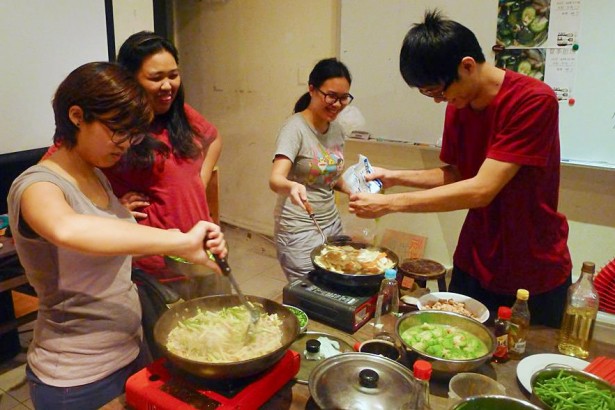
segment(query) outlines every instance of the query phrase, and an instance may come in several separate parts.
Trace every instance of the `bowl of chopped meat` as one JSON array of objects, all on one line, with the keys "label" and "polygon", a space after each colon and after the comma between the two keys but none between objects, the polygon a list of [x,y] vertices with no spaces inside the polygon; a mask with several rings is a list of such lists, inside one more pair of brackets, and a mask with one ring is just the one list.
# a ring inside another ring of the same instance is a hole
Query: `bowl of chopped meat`
[{"label": "bowl of chopped meat", "polygon": [[461,294],[449,292],[433,292],[423,295],[418,299],[417,306],[419,310],[435,310],[452,312],[461,314],[474,319],[484,324],[488,320],[490,315],[489,311],[484,304],[470,297]]}]

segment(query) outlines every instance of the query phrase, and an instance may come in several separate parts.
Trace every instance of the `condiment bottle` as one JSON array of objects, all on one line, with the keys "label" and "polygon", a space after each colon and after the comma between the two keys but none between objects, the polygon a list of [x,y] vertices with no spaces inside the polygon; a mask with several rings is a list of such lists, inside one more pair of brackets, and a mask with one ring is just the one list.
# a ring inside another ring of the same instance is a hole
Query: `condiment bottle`
[{"label": "condiment bottle", "polygon": [[516,297],[517,298],[511,310],[511,314],[508,343],[509,353],[509,357],[512,359],[519,359],[523,356],[525,352],[530,322],[530,314],[527,302],[529,298],[529,292],[524,289],[518,289]]},{"label": "condiment bottle", "polygon": [[432,373],[432,364],[424,360],[415,360],[413,367],[413,372],[414,376],[420,384],[420,388],[417,397],[416,409],[430,409],[430,389],[429,384]]},{"label": "condiment bottle", "polygon": [[559,336],[558,348],[561,353],[571,356],[582,358],[587,358],[589,354],[588,350],[593,334],[595,321],[597,314],[599,301],[599,297],[593,285],[593,275],[595,271],[595,265],[591,262],[584,262],[581,271],[581,275],[577,281],[569,287],[567,295],[567,300]]},{"label": "condiment bottle", "polygon": [[495,329],[494,330],[497,346],[492,358],[493,361],[497,363],[503,363],[509,360],[509,353],[508,342],[510,325],[510,321],[512,313],[511,308],[504,306],[500,306],[498,309],[498,317],[495,321],[494,325]]},{"label": "condiment bottle", "polygon": [[381,283],[380,289],[378,294],[374,322],[374,336],[376,337],[382,333],[387,333],[394,334],[394,329],[396,321],[399,316],[399,292],[398,283],[396,279],[397,274],[395,269],[386,269],[385,276]]}]

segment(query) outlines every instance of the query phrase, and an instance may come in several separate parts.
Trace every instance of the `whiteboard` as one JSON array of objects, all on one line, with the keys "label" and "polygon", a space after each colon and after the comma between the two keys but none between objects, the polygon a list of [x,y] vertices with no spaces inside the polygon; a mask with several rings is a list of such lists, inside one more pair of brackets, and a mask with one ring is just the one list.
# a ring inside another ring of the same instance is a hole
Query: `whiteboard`
[{"label": "whiteboard", "polygon": [[0,113],[1,135],[0,154],[44,147],[51,145],[54,129],[54,121],[51,103],[55,91],[62,80],[73,70],[84,63],[94,61],[108,61],[105,0],[0,0],[0,39],[2,39],[0,73],[2,81],[0,101]]},{"label": "whiteboard", "polygon": [[[494,62],[494,54],[490,49],[495,43],[498,0],[341,0],[340,59],[349,66],[353,78],[352,87],[354,102],[366,119],[365,129],[378,139],[435,145],[441,140],[444,119],[445,103],[437,104],[406,85],[399,72],[399,54],[403,38],[412,25],[422,21],[426,9],[438,8],[448,17],[466,26],[475,33],[488,61]],[[604,32],[615,20],[615,3],[611,0],[582,0],[578,57],[573,92],[576,102],[572,107],[564,102],[560,103],[560,134],[563,162],[598,167],[615,168],[615,55],[610,36]]]}]

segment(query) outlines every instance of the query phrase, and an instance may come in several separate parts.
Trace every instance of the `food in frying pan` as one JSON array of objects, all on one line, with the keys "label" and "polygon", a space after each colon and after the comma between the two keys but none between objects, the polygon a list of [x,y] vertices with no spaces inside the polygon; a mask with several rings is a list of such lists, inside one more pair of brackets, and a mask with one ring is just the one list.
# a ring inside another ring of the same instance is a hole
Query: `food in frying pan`
[{"label": "food in frying pan", "polygon": [[394,267],[395,263],[382,250],[375,248],[366,248],[358,249],[348,245],[341,246],[331,245],[326,245],[314,259],[316,264],[322,268],[333,272],[349,274],[382,274],[386,269]]},{"label": "food in frying pan", "polygon": [[282,322],[276,314],[268,314],[262,311],[259,321],[248,330],[250,323],[250,315],[244,306],[233,306],[217,311],[202,311],[200,308],[195,316],[179,321],[176,327],[169,333],[166,348],[174,354],[190,360],[212,363],[222,363],[243,361],[262,356],[275,350],[282,346]]}]

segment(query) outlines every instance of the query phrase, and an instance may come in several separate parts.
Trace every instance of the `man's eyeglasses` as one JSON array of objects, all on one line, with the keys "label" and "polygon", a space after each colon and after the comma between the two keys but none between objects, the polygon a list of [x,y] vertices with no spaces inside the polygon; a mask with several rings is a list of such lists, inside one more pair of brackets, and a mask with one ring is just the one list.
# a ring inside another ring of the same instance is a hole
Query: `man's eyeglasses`
[{"label": "man's eyeglasses", "polygon": [[430,98],[439,99],[446,99],[445,94],[446,91],[449,87],[455,80],[451,80],[451,81],[439,86],[427,88],[420,88],[418,89],[421,94],[426,96]]},{"label": "man's eyeglasses", "polygon": [[325,103],[329,105],[333,105],[339,101],[341,105],[347,105],[351,103],[354,98],[351,94],[338,95],[334,93],[326,93],[318,88],[315,89],[324,96]]}]

